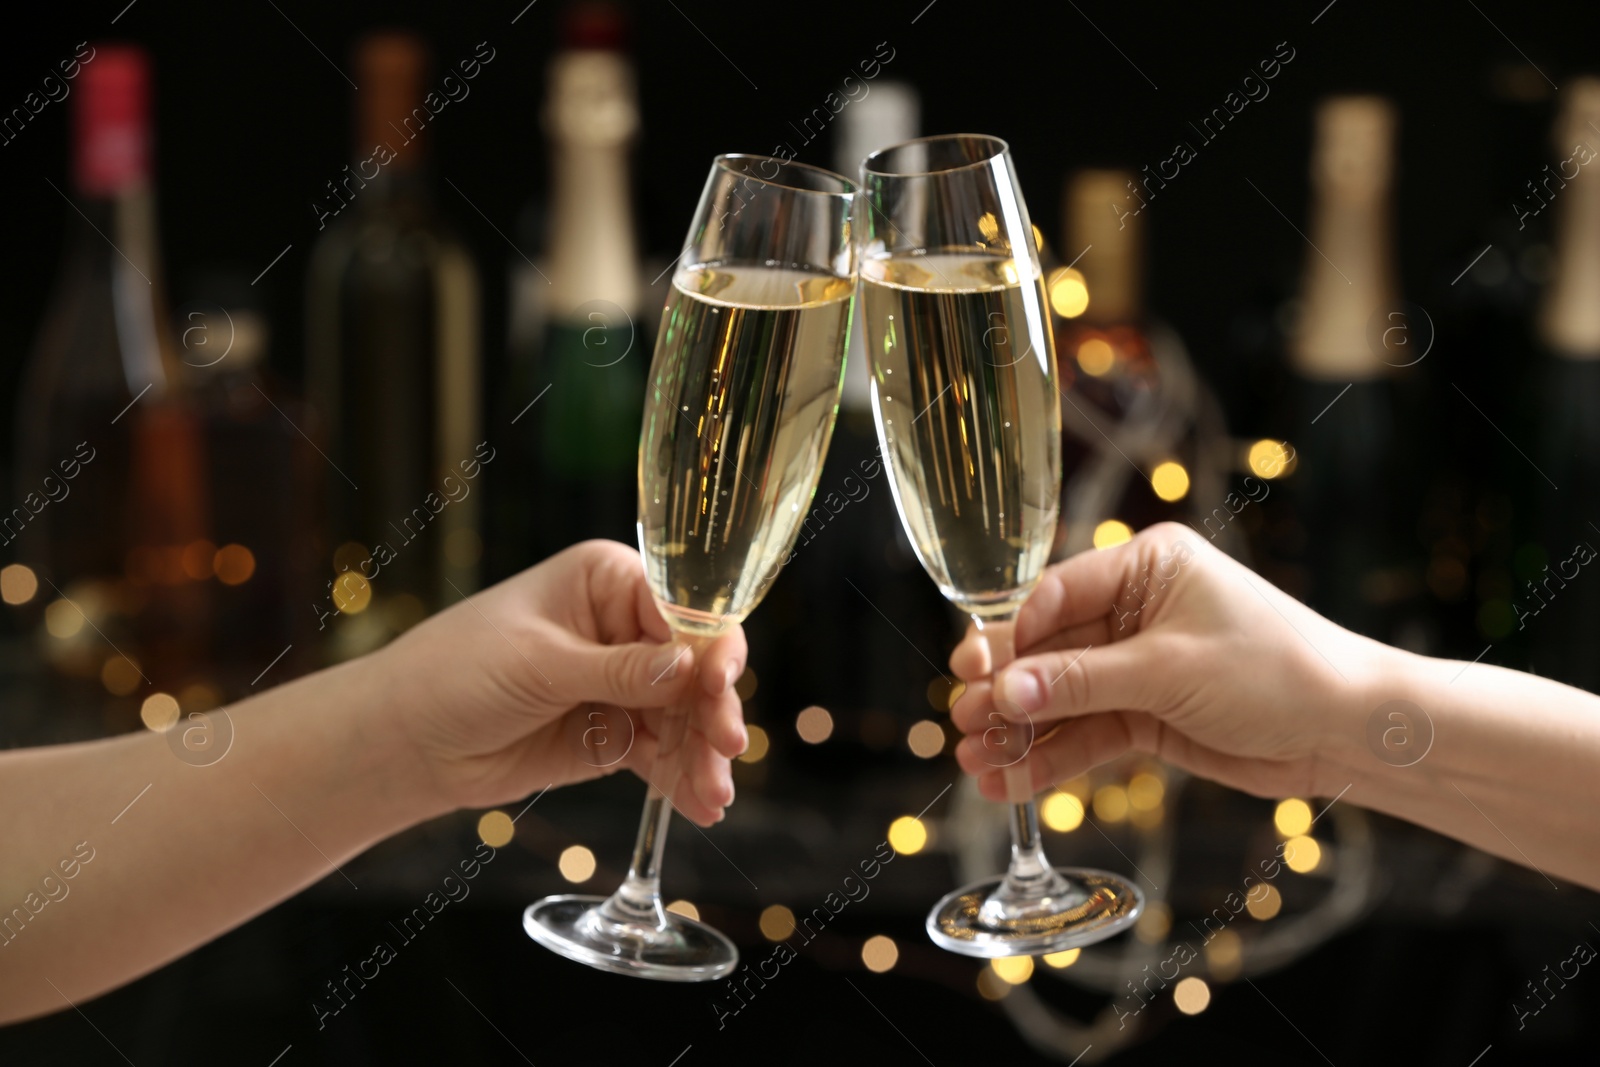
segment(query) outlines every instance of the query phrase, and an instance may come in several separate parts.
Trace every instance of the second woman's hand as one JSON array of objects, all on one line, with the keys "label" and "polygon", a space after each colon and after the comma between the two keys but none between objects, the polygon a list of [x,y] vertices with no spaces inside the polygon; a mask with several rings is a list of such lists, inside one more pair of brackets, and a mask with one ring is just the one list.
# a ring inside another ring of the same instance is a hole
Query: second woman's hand
[{"label": "second woman's hand", "polygon": [[1401,654],[1344,630],[1309,610],[1220,552],[1187,527],[1169,523],[1152,527],[1121,546],[1082,554],[1048,569],[1015,624],[1018,659],[989,680],[981,636],[972,630],[951,656],[952,670],[969,684],[951,711],[954,723],[969,735],[957,746],[958,761],[991,800],[1005,799],[1001,761],[984,748],[990,726],[1001,721],[1024,720],[1033,724],[1029,764],[1035,789],[1078,775],[1132,750],[1148,753],[1197,774],[1260,796],[1332,795],[1350,780],[1332,765],[1355,763],[1368,754],[1351,742],[1361,735],[1371,684],[1387,660]]}]

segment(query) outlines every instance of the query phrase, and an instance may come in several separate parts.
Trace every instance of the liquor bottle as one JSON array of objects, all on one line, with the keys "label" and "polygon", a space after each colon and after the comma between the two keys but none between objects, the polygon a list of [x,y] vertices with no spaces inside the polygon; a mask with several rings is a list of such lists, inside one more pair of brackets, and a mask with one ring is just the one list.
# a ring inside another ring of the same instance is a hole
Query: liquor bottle
[{"label": "liquor bottle", "polygon": [[1186,519],[1192,511],[1220,505],[1226,493],[1220,466],[1202,452],[1202,440],[1223,437],[1222,421],[1209,394],[1200,383],[1178,334],[1149,313],[1144,303],[1144,217],[1123,207],[1136,175],[1122,169],[1086,169],[1070,175],[1064,189],[1062,253],[1073,265],[1054,268],[1047,276],[1063,392],[1063,515],[1053,552],[1057,558],[1090,547],[1109,520],[1136,530],[1159,521]]},{"label": "liquor bottle", "polygon": [[189,379],[203,434],[211,556],[192,559],[197,570],[213,575],[214,626],[206,660],[220,700],[238,699],[270,664],[273,683],[286,681],[314,665],[318,619],[306,608],[320,599],[328,547],[322,543],[327,465],[312,443],[323,436],[317,415],[274,374],[269,363],[270,319],[249,274],[214,268],[198,275],[187,287],[188,300],[175,324],[185,376]]},{"label": "liquor bottle", "polygon": [[1389,100],[1373,96],[1341,96],[1325,99],[1317,109],[1311,169],[1311,220],[1298,312],[1288,343],[1288,421],[1281,436],[1292,442],[1298,467],[1287,483],[1299,527],[1306,532],[1297,561],[1298,589],[1314,607],[1350,628],[1379,639],[1388,638],[1397,601],[1405,595],[1396,530],[1402,479],[1393,370],[1413,358],[1404,350],[1412,324],[1399,298],[1391,230],[1391,207],[1397,113]]},{"label": "liquor bottle", "polygon": [[476,272],[467,251],[437,216],[427,159],[429,111],[422,105],[430,63],[427,47],[411,34],[387,32],[367,37],[357,48],[356,160],[330,181],[316,212],[325,229],[312,255],[307,288],[307,364],[311,398],[328,423],[330,545],[319,624],[336,628],[335,657],[359,654],[381,643],[434,609],[474,591],[481,552],[479,478],[496,450],[484,440],[480,419],[479,296]]},{"label": "liquor bottle", "polygon": [[194,665],[197,637],[205,628],[205,595],[182,566],[185,549],[202,540],[205,508],[197,426],[184,400],[166,309],[152,187],[151,76],[147,55],[132,45],[101,43],[82,66],[72,113],[74,210],[67,212],[68,252],[24,380],[19,403],[15,507],[3,517],[3,538],[39,573],[41,588],[62,607],[45,612],[47,658],[70,673],[99,676],[113,695],[130,695],[144,682],[173,685]]},{"label": "liquor bottle", "polygon": [[1600,330],[1600,133],[1600,78],[1586,77],[1571,80],[1564,90],[1566,105],[1555,127],[1554,146],[1561,162],[1549,167],[1555,178],[1543,188],[1556,210],[1554,274],[1540,308],[1535,330],[1544,355],[1536,413],[1538,470],[1517,468],[1525,498],[1539,519],[1531,544],[1519,550],[1514,560],[1516,578],[1511,600],[1515,632],[1526,634],[1534,670],[1592,691],[1600,691],[1600,667],[1594,652],[1600,641],[1600,574],[1589,573],[1600,544]]},{"label": "liquor bottle", "polygon": [[640,121],[632,62],[624,51],[627,25],[611,4],[581,4],[570,9],[564,25],[562,50],[551,59],[543,121],[550,149],[551,191],[545,229],[548,239],[542,267],[528,268],[512,286],[522,303],[519,346],[508,402],[517,409],[506,420],[529,473],[510,508],[522,510],[515,565],[522,567],[589,536],[636,542],[636,470],[645,373],[653,343],[640,322],[640,272],[630,197],[628,153]]}]

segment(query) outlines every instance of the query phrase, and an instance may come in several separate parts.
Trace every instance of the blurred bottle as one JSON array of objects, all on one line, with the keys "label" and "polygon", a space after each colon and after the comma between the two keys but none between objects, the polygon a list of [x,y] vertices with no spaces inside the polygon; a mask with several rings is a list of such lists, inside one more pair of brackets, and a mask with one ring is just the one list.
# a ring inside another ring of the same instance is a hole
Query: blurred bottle
[{"label": "blurred bottle", "polygon": [[337,473],[328,479],[331,558],[326,560],[324,602],[336,632],[335,657],[360,654],[477,587],[481,553],[479,461],[495,453],[481,443],[478,280],[468,252],[437,216],[427,158],[427,109],[422,106],[431,61],[425,43],[408,33],[388,32],[368,36],[357,48],[356,162],[330,182],[317,210],[332,217],[312,254],[307,291],[307,360],[311,399],[328,422],[328,455]]},{"label": "blurred bottle", "polygon": [[1399,299],[1392,239],[1391,207],[1397,115],[1390,101],[1376,96],[1348,96],[1325,99],[1316,112],[1311,172],[1311,223],[1297,318],[1288,341],[1288,409],[1293,417],[1281,428],[1295,450],[1298,468],[1288,480],[1290,501],[1305,537],[1298,557],[1299,587],[1311,605],[1348,627],[1378,639],[1389,638],[1396,605],[1417,590],[1407,587],[1397,532],[1403,463],[1393,368],[1406,364],[1407,307]]},{"label": "blurred bottle", "polygon": [[[856,181],[865,156],[876,150],[916,138],[920,129],[920,99],[915,87],[905,83],[886,81],[867,84],[867,94],[850,103],[839,116],[834,152],[834,170]],[[834,448],[838,448],[838,436],[844,432],[875,443],[870,387],[870,373],[866,357],[864,328],[860,314],[854,316],[847,355]]]},{"label": "blurred bottle", "polygon": [[644,380],[654,341],[640,325],[640,270],[630,197],[628,152],[640,122],[632,63],[625,51],[628,25],[616,6],[594,3],[570,7],[564,22],[562,48],[550,61],[544,119],[551,160],[551,195],[545,219],[546,250],[540,267],[522,261],[512,266],[512,385],[500,401],[515,449],[519,471],[498,510],[508,518],[506,571],[518,569],[588,536],[636,542],[636,471]]},{"label": "blurred bottle", "polygon": [[1533,668],[1538,672],[1593,691],[1600,691],[1600,663],[1594,652],[1600,645],[1600,568],[1590,563],[1600,551],[1600,338],[1600,132],[1600,77],[1573,78],[1565,87],[1566,103],[1552,137],[1562,163],[1550,168],[1559,174],[1549,190],[1557,213],[1554,276],[1540,307],[1536,327],[1538,342],[1544,351],[1536,421],[1538,470],[1521,470],[1522,497],[1539,519],[1533,542],[1519,550],[1513,565],[1517,575],[1511,601],[1515,632],[1528,633]]},{"label": "blurred bottle", "polygon": [[210,537],[184,559],[196,576],[215,579],[215,618],[208,657],[211,679],[223,700],[244,696],[251,681],[271,663],[273,683],[288,680],[311,666],[317,626],[316,604],[325,590],[319,576],[329,552],[323,540],[327,464],[301,432],[320,438],[318,419],[274,374],[269,366],[270,320],[247,274],[224,270],[204,272],[188,288],[188,300],[177,321],[180,353],[203,425]]},{"label": "blurred bottle", "polygon": [[1124,208],[1135,174],[1121,169],[1087,169],[1071,174],[1064,188],[1062,253],[1074,264],[1049,270],[1046,283],[1055,325],[1062,393],[1064,505],[1054,553],[1059,557],[1090,547],[1102,523],[1112,519],[1136,530],[1157,522],[1185,518],[1198,499],[1203,509],[1223,505],[1225,484],[1217,464],[1201,462],[1201,431],[1220,440],[1225,434],[1219,412],[1198,380],[1181,339],[1145,308],[1143,216]]},{"label": "blurred bottle", "polygon": [[115,696],[129,695],[147,682],[170,686],[193,668],[206,622],[206,593],[183,569],[184,550],[203,539],[206,508],[198,427],[183,395],[165,304],[152,186],[151,78],[147,54],[135,46],[100,43],[82,67],[73,109],[75,210],[67,213],[69,251],[24,379],[19,405],[15,505],[2,517],[5,542],[18,541],[19,557],[39,571],[41,594],[54,602],[45,614],[48,658],[71,672],[99,677]]}]

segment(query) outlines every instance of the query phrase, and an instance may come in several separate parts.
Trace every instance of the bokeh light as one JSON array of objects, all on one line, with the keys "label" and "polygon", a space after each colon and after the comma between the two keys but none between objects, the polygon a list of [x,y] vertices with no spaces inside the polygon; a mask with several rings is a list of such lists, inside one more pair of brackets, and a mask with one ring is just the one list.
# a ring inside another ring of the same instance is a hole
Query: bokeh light
[{"label": "bokeh light", "polygon": [[1312,815],[1310,807],[1304,800],[1297,798],[1289,798],[1280,802],[1275,809],[1274,822],[1279,833],[1287,838],[1306,834],[1312,823]]},{"label": "bokeh light", "polygon": [[1049,829],[1059,832],[1071,832],[1080,826],[1084,817],[1084,804],[1075,796],[1057,791],[1053,793],[1043,801],[1039,809],[1041,819]]},{"label": "bokeh light", "polygon": [[1118,520],[1111,519],[1103,521],[1096,526],[1093,535],[1093,544],[1096,549],[1105,549],[1131,540],[1133,536],[1133,530],[1126,524]]},{"label": "bokeh light", "polygon": [[897,963],[899,954],[897,945],[890,937],[883,935],[875,935],[865,942],[861,951],[862,960],[867,969],[875,973],[884,973],[892,969]]},{"label": "bokeh light", "polygon": [[1189,1015],[1195,1015],[1205,1010],[1211,1001],[1210,988],[1204,980],[1196,976],[1190,976],[1179,981],[1174,988],[1173,993],[1174,1004],[1180,1012]]},{"label": "bokeh light", "polygon": [[493,809],[481,816],[477,824],[477,832],[480,840],[494,848],[503,847],[514,838],[514,823],[510,816],[503,811]]},{"label": "bokeh light", "polygon": [[1063,267],[1050,272],[1047,287],[1051,306],[1057,315],[1069,319],[1082,315],[1089,307],[1089,294],[1083,274],[1075,269]]},{"label": "bokeh light", "polygon": [[1167,502],[1176,502],[1186,496],[1190,487],[1190,477],[1183,465],[1175,461],[1167,461],[1158,465],[1151,473],[1150,480],[1153,490],[1160,499]]},{"label": "bokeh light", "polygon": [[1294,872],[1304,874],[1315,870],[1321,862],[1321,847],[1313,837],[1298,835],[1288,839],[1284,848],[1284,862]]},{"label": "bokeh light", "polygon": [[892,822],[888,831],[888,842],[899,855],[914,855],[926,845],[928,835],[925,827],[919,819],[911,816],[901,816]]},{"label": "bokeh light", "polygon": [[788,907],[779,904],[769,906],[762,911],[759,920],[759,928],[764,937],[775,942],[784,941],[792,935],[796,927],[794,914]]},{"label": "bokeh light", "polygon": [[32,569],[22,564],[12,564],[0,569],[0,599],[11,605],[22,605],[32,600],[38,589],[38,581]]},{"label": "bokeh light", "polygon": [[749,764],[754,764],[763,759],[769,750],[770,742],[768,734],[762,727],[752,724],[746,724],[748,743],[746,751],[737,757],[739,761]]},{"label": "bokeh light", "polygon": [[1019,985],[1029,980],[1034,970],[1033,958],[1027,956],[1014,956],[994,959],[990,961],[990,966],[999,978],[1011,985]]},{"label": "bokeh light", "polygon": [[944,747],[946,738],[943,728],[937,723],[929,720],[921,720],[910,727],[907,736],[907,744],[914,755],[924,759],[932,758],[940,754]]},{"label": "bokeh light", "polygon": [[1250,915],[1259,921],[1267,921],[1275,917],[1282,909],[1282,898],[1275,886],[1261,884],[1259,894],[1254,887],[1247,896],[1246,907]]},{"label": "bokeh light", "polygon": [[819,744],[827,740],[833,732],[834,724],[832,716],[826,709],[819,706],[812,706],[804,709],[797,715],[795,725],[796,732],[803,741],[812,744]]},{"label": "bokeh light", "polygon": [[1118,785],[1110,784],[1101,787],[1095,791],[1093,799],[1093,812],[1100,821],[1113,823],[1122,821],[1128,815],[1129,805],[1127,790]]},{"label": "bokeh light", "polygon": [[151,695],[142,702],[140,713],[141,720],[148,729],[158,732],[166,731],[177,723],[180,713],[179,702],[169,694],[159,692]]},{"label": "bokeh light", "polygon": [[596,860],[592,851],[583,845],[573,845],[563,850],[558,860],[558,870],[568,882],[581,883],[592,877],[596,869]]},{"label": "bokeh light", "polygon": [[213,565],[217,578],[224,584],[232,586],[242,584],[250,579],[255,570],[256,564],[253,554],[247,547],[237,544],[228,544],[217,551],[213,560]]},{"label": "bokeh light", "polygon": [[1115,365],[1116,357],[1115,350],[1109,342],[1100,337],[1091,337],[1083,341],[1078,347],[1076,354],[1077,362],[1086,374],[1095,377],[1102,377],[1111,371]]}]

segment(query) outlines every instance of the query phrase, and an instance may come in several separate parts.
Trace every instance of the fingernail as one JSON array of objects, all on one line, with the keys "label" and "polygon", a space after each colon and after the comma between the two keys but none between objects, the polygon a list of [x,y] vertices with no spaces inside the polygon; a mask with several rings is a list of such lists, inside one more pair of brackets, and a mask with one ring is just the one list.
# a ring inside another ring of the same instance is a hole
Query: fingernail
[{"label": "fingernail", "polygon": [[1047,694],[1044,686],[1033,673],[1023,670],[1017,670],[1006,673],[1002,681],[1001,688],[1003,698],[1024,712],[1032,712],[1043,708],[1047,701]]},{"label": "fingernail", "polygon": [[661,649],[652,660],[650,666],[652,684],[659,684],[669,681],[677,676],[685,659],[689,659],[689,648],[675,644],[668,644]]},{"label": "fingernail", "polygon": [[740,665],[731,661],[724,667],[724,679],[721,691],[725,691],[734,685],[738,678],[742,673],[742,669]]},{"label": "fingernail", "polygon": [[743,739],[739,755],[742,755],[749,750],[750,741],[748,729],[743,723],[740,723],[741,734]]}]

